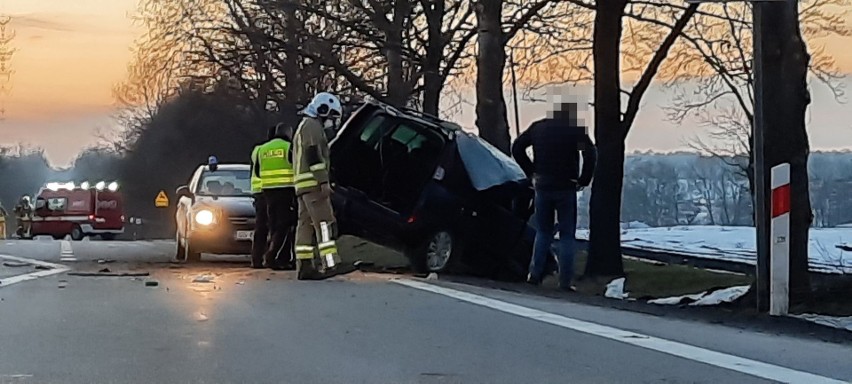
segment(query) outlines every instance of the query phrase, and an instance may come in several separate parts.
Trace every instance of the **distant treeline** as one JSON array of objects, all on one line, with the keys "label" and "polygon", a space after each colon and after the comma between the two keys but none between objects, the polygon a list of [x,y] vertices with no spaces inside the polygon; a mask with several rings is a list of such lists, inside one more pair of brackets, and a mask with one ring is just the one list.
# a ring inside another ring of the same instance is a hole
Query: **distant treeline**
[{"label": "distant treeline", "polygon": [[[669,153],[635,152],[626,156],[622,219],[626,227],[629,223],[652,226],[691,225],[753,225],[753,208],[749,184],[743,164],[738,164],[739,159],[710,157],[688,152]],[[811,153],[809,165],[810,190],[815,227],[831,227],[852,222],[852,151],[819,152]],[[589,196],[586,192],[581,198],[581,224],[587,224],[588,217],[586,211]]]}]

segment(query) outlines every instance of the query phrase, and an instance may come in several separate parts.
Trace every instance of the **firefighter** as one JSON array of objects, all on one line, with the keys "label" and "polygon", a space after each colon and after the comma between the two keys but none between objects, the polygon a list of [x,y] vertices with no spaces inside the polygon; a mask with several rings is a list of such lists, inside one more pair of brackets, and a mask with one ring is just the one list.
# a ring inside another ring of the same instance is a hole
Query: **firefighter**
[{"label": "firefighter", "polygon": [[14,209],[14,213],[16,214],[17,226],[17,234],[19,238],[24,238],[28,236],[30,230],[32,210],[32,207],[29,196],[23,195]]},{"label": "firefighter", "polygon": [[[253,198],[253,204],[255,209],[256,221],[252,245],[251,256],[251,267],[255,269],[263,268],[263,258],[268,246],[268,239],[269,231],[268,222],[267,203],[262,190],[263,183],[260,173],[259,151],[264,142],[255,146],[251,155],[251,191]],[[273,140],[275,133],[275,126],[271,126],[267,131],[267,141]]]},{"label": "firefighter", "polygon": [[295,187],[298,204],[298,221],[296,233],[296,259],[297,278],[301,280],[319,278],[330,276],[341,262],[336,243],[337,229],[330,198],[332,193],[329,177],[329,145],[325,131],[334,128],[342,113],[342,107],[339,99],[332,94],[323,92],[316,95],[309,105],[301,112],[304,116],[294,136],[293,142],[294,148]]},{"label": "firefighter", "polygon": [[293,226],[295,226],[297,217],[295,204],[294,173],[292,162],[291,145],[288,133],[289,129],[282,124],[277,124],[273,138],[259,148],[259,171],[262,182],[263,194],[267,204],[267,208],[270,234],[269,245],[264,255],[264,260],[267,268],[276,269],[292,269],[292,241],[288,241]]},{"label": "firefighter", "polygon": [[0,203],[0,239],[5,239],[7,238],[6,231],[6,218],[8,215],[8,213],[2,205],[2,203]]}]

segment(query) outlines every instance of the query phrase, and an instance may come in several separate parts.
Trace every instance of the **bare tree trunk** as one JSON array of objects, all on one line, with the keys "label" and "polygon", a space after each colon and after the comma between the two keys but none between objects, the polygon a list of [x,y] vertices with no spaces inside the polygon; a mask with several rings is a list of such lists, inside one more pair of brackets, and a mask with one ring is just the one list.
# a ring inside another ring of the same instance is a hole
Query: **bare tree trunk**
[{"label": "bare tree trunk", "polygon": [[506,60],[505,45],[505,36],[502,25],[502,16],[503,0],[481,0],[475,5],[478,28],[478,44],[476,94],[476,123],[481,137],[506,154],[510,153],[510,145],[511,141],[508,129],[508,120],[506,106],[503,91],[503,78]]},{"label": "bare tree trunk", "polygon": [[300,38],[302,27],[301,20],[299,20],[295,6],[286,6],[283,11],[286,36],[284,38],[290,43],[285,47],[285,52],[287,59],[283,69],[285,81],[284,98],[283,102],[280,106],[279,111],[282,117],[282,123],[295,129],[299,121],[297,104],[302,103],[307,103],[309,95],[305,95],[306,88],[301,66],[302,58],[296,47],[301,46]]},{"label": "bare tree trunk", "polygon": [[620,232],[620,217],[624,171],[625,149],[625,132],[622,126],[621,113],[621,85],[620,81],[621,69],[620,50],[623,27],[622,18],[628,0],[599,0],[595,17],[593,43],[594,70],[595,140],[598,147],[598,157],[594,181],[592,185],[590,207],[590,251],[584,275],[593,276],[608,276],[623,275]]},{"label": "bare tree trunk", "polygon": [[428,41],[426,49],[426,58],[424,68],[423,109],[425,113],[438,116],[440,108],[440,98],[444,80],[441,74],[441,65],[443,57],[444,45],[442,31],[445,9],[445,2],[442,0],[432,2],[431,6],[424,3],[428,33]]},{"label": "bare tree trunk", "polygon": [[[791,305],[807,302],[811,292],[808,268],[809,230],[812,219],[807,167],[810,148],[806,127],[806,110],[811,101],[807,85],[807,74],[810,58],[799,27],[797,0],[789,0],[785,3],[765,3],[762,26],[764,34],[764,81],[765,87],[763,105],[770,108],[763,113],[767,129],[765,141],[765,155],[767,168],[786,162],[791,164],[790,262],[790,283]],[[766,172],[766,184],[769,189],[771,172]],[[770,201],[766,201],[768,212],[772,212]],[[769,226],[769,219],[763,224]]]},{"label": "bare tree trunk", "polygon": [[403,46],[403,34],[406,22],[410,15],[411,5],[409,0],[396,0],[394,3],[392,21],[387,31],[385,53],[388,63],[388,75],[386,80],[387,94],[387,99],[390,104],[397,107],[405,106],[410,92],[407,88],[408,83],[405,78],[405,70],[402,65],[404,61],[402,56]]}]

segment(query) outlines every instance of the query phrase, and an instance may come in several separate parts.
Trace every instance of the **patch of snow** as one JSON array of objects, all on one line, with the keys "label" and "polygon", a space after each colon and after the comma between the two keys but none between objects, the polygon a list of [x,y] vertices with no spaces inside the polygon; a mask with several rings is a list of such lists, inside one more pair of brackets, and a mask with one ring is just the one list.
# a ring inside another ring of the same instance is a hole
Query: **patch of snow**
[{"label": "patch of snow", "polygon": [[694,306],[709,306],[718,305],[724,303],[728,303],[732,302],[746,294],[749,290],[749,286],[737,286],[728,288],[714,291],[714,292],[707,294],[689,305]]},{"label": "patch of snow", "polygon": [[852,316],[848,317],[838,317],[821,315],[813,314],[803,314],[801,315],[791,315],[791,316],[816,323],[822,325],[852,331]]},{"label": "patch of snow", "polygon": [[624,291],[625,278],[622,277],[614,280],[607,284],[605,293],[605,297],[610,298],[622,300],[627,298],[629,294]]},{"label": "patch of snow", "polygon": [[666,305],[677,305],[685,303],[689,303],[694,302],[700,299],[707,293],[702,291],[702,293],[664,298],[650,300],[647,302],[651,304]]},{"label": "patch of snow", "polygon": [[744,295],[748,292],[749,286],[736,286],[709,292],[705,292],[694,294],[664,298],[649,300],[648,303],[662,305],[678,305],[687,303],[691,306],[710,306],[733,302]]},{"label": "patch of snow", "polygon": [[[755,241],[756,237],[754,227],[693,226],[678,226],[674,227],[644,228],[622,229],[622,247],[664,252],[713,259],[718,259],[754,265],[756,261]],[[841,273],[852,274],[852,228],[811,228],[810,233],[809,259],[811,271],[826,273]],[[588,230],[577,230],[577,239],[588,239]]]}]

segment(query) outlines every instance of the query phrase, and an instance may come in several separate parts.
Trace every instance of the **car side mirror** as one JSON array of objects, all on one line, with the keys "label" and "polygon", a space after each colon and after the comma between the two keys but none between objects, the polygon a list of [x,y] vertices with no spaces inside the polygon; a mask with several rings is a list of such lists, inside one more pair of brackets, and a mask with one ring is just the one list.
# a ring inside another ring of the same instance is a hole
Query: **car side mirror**
[{"label": "car side mirror", "polygon": [[184,197],[192,198],[194,197],[193,193],[189,190],[188,186],[183,185],[178,188],[177,187],[176,194],[177,196]]}]

